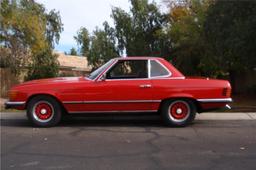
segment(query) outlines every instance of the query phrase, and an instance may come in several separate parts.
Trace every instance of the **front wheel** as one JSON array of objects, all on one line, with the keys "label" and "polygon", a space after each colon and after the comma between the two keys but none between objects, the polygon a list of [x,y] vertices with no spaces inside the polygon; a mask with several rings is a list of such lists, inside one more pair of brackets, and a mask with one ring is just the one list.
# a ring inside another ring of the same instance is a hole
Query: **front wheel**
[{"label": "front wheel", "polygon": [[163,119],[168,126],[178,126],[182,127],[187,125],[193,121],[195,117],[196,113],[196,109],[194,103],[190,100],[181,99],[178,99],[174,100],[169,100],[164,102],[161,109]]},{"label": "front wheel", "polygon": [[55,125],[59,123],[61,119],[61,107],[57,101],[53,98],[49,96],[36,96],[29,101],[27,109],[27,116],[29,120],[34,124],[32,125],[43,127],[50,127]]}]

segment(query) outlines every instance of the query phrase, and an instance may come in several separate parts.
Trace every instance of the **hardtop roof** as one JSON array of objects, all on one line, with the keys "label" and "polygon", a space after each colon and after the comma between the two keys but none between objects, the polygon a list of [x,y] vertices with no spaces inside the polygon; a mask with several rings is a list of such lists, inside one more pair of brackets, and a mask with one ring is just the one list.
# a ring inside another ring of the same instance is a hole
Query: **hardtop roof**
[{"label": "hardtop roof", "polygon": [[144,56],[128,56],[126,57],[117,57],[113,59],[124,60],[128,60],[126,59],[130,60],[128,59],[137,60],[142,60],[155,59],[159,59],[157,60],[162,59],[164,59],[159,57]]}]

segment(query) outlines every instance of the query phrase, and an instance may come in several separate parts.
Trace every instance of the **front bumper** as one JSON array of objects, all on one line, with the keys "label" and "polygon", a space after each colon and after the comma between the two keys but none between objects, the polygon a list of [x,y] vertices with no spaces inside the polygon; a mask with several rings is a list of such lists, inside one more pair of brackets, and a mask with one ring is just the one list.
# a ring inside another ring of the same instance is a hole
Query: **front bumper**
[{"label": "front bumper", "polygon": [[9,102],[5,102],[5,109],[11,109],[9,108],[18,109],[23,109],[25,106],[25,102],[23,101],[16,102],[8,101]]}]

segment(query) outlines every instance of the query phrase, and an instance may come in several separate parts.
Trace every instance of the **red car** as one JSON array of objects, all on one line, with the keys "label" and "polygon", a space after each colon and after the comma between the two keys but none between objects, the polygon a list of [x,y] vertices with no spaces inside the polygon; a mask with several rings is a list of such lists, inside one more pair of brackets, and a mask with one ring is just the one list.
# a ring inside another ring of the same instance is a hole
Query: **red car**
[{"label": "red car", "polygon": [[118,58],[112,59],[86,77],[53,78],[30,81],[13,87],[9,92],[9,101],[5,103],[7,108],[13,108],[21,110],[26,109],[28,118],[34,125],[46,127],[55,125],[61,121],[62,114],[93,113],[113,113],[134,112],[138,113],[145,112],[155,112],[161,114],[167,125],[178,126],[184,126],[193,121],[197,113],[203,112],[208,110],[221,108],[227,106],[228,103],[232,101],[231,97],[231,87],[229,81],[204,78],[192,78],[186,77],[167,61],[161,58],[151,57],[127,57],[125,58]]}]

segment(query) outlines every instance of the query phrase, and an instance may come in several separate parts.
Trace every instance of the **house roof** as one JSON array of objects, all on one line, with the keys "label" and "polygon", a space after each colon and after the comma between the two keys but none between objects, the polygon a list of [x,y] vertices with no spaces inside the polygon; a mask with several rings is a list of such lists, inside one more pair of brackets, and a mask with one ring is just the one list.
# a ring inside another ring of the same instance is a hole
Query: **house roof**
[{"label": "house roof", "polygon": [[73,70],[90,71],[91,69],[91,68],[88,63],[87,57],[81,56],[66,55],[66,54],[58,52],[54,52],[57,54],[58,54],[58,60],[60,64],[60,67],[63,68],[69,68]]}]

